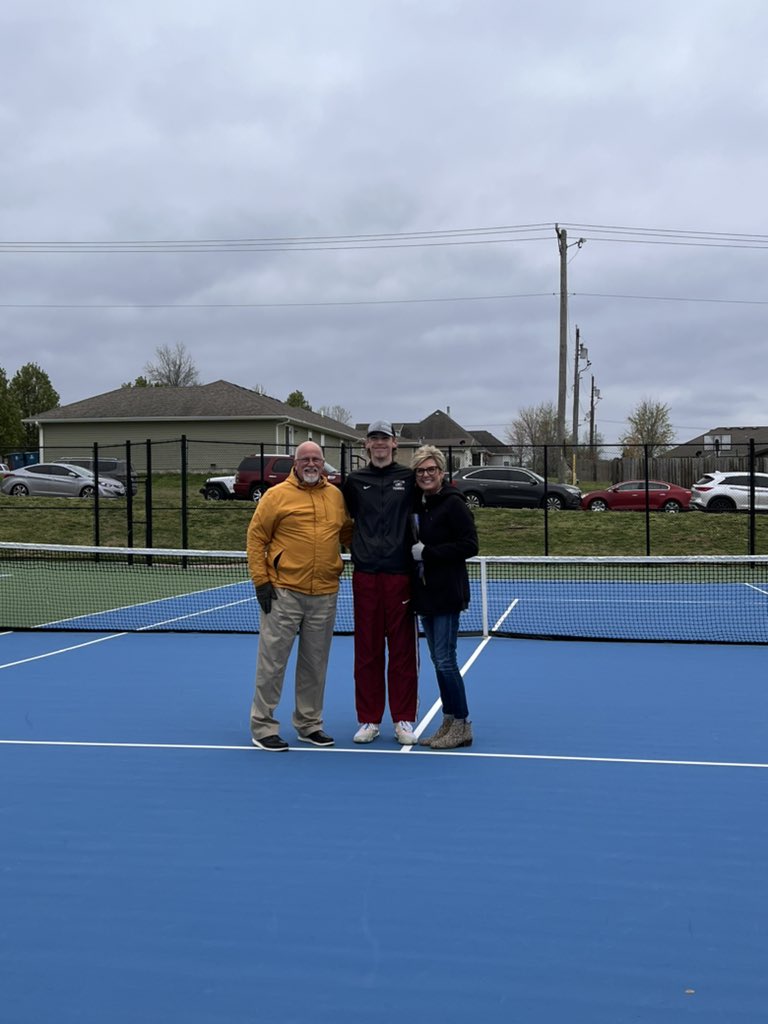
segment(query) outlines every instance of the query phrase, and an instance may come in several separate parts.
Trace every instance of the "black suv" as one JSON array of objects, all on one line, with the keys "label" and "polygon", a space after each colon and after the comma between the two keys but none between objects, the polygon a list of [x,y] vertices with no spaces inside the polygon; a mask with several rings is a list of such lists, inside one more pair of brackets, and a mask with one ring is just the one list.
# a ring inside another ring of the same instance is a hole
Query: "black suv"
[{"label": "black suv", "polygon": [[[293,466],[293,456],[279,453],[266,453],[262,456],[257,453],[244,458],[237,469],[233,488],[235,496],[257,502],[268,488],[286,479]],[[340,486],[341,478],[339,471],[329,464],[325,463],[324,472],[330,482]]]},{"label": "black suv", "polygon": [[[132,496],[138,492],[138,481],[136,472],[131,468],[129,469],[125,460],[115,458],[101,455],[98,459],[98,477],[110,477],[119,481],[124,485],[127,492],[129,476]],[[78,466],[94,472],[94,459],[90,457],[78,457],[64,458],[57,461]]]},{"label": "black suv", "polygon": [[551,510],[579,509],[582,495],[580,489],[571,485],[546,482],[539,474],[524,468],[486,466],[461,469],[453,474],[452,484],[465,495],[468,503],[475,507],[484,506],[519,508],[547,508]]}]

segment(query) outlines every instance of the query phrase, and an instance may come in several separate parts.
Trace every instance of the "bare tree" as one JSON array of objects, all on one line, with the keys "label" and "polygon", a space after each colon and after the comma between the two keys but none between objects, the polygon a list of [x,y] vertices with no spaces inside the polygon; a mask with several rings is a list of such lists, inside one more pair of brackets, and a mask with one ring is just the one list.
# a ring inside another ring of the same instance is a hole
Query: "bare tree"
[{"label": "bare tree", "polygon": [[146,364],[143,371],[152,385],[161,386],[185,387],[199,384],[198,372],[191,355],[183,343],[177,342],[174,348],[164,344],[159,346],[156,350],[156,362]]},{"label": "bare tree", "polygon": [[670,421],[670,410],[666,404],[646,398],[642,400],[628,417],[628,428],[619,439],[625,457],[644,455],[646,445],[649,457],[662,455],[673,444],[675,433]]},{"label": "bare tree", "polygon": [[319,414],[335,420],[346,425],[350,425],[352,421],[352,415],[350,411],[341,405],[329,405],[320,407],[315,411]]},{"label": "bare tree", "polygon": [[[544,472],[544,446],[555,446],[557,442],[557,430],[558,420],[557,411],[552,401],[533,407],[527,407],[521,410],[506,430],[506,442],[513,448],[520,465],[527,466],[537,472]],[[548,472],[556,471],[556,461],[553,456],[548,462]]]}]

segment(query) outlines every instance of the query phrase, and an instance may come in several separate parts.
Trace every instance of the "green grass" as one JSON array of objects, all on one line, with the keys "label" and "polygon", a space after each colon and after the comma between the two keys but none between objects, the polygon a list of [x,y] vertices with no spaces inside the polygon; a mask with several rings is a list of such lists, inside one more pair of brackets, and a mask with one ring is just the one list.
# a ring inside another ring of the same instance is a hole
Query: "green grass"
[{"label": "green grass", "polygon": [[[93,502],[74,499],[12,498],[0,494],[0,541],[39,543],[94,544]],[[553,513],[547,517],[549,555],[642,555],[646,553],[646,517],[640,513],[590,513],[581,511]],[[742,514],[711,515],[693,512],[681,514],[652,513],[649,521],[652,555],[749,554],[749,518]],[[254,507],[243,501],[207,502],[198,492],[205,476],[190,477],[188,488],[188,547],[209,550],[244,550],[247,527]],[[545,513],[540,510],[479,509],[475,514],[482,555],[544,555]],[[171,475],[153,478],[152,546],[182,548],[180,477]],[[100,501],[100,544],[105,545],[128,545],[125,499]],[[146,543],[145,489],[142,483],[133,502],[134,513],[133,546],[142,548]],[[756,554],[768,554],[768,516],[758,516],[756,523]]]}]

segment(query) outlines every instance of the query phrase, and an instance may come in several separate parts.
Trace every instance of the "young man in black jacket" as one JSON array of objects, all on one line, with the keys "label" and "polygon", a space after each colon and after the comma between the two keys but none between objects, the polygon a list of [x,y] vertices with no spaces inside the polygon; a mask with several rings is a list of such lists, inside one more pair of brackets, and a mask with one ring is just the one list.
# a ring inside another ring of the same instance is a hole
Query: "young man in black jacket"
[{"label": "young man in black jacket", "polygon": [[379,736],[388,694],[396,738],[402,744],[413,744],[418,700],[418,630],[411,602],[411,550],[410,515],[413,507],[414,471],[393,461],[397,443],[392,423],[378,419],[368,427],[365,445],[370,461],[366,467],[352,472],[345,481],[343,492],[354,527],[351,551],[353,566],[353,596],[355,623],[355,646],[354,667],[356,708],[359,727],[353,738],[356,743],[370,743]]}]

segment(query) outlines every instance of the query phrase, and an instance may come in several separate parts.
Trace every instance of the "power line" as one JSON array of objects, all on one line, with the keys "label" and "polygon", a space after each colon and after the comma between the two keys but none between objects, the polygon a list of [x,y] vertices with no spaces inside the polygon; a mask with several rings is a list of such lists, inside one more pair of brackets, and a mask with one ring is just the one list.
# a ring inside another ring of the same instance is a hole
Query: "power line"
[{"label": "power line", "polygon": [[[334,235],[271,236],[234,238],[182,239],[135,239],[104,241],[0,241],[0,254],[54,254],[175,253],[316,251],[500,244],[516,242],[549,241],[556,226],[555,222],[399,232],[361,233]],[[761,249],[768,248],[768,235],[763,234],[601,225],[561,224],[565,228],[588,240],[632,244],[648,244]]]},{"label": "power line", "polygon": [[552,297],[557,293],[551,292],[538,292],[534,293],[504,294],[479,296],[460,296],[387,299],[285,302],[245,303],[139,303],[135,304],[79,303],[0,303],[0,308],[7,309],[100,309],[104,310],[135,309],[203,309],[300,308],[333,307],[380,305],[418,304],[507,300],[547,297]]},{"label": "power line", "polygon": [[[90,309],[111,310],[152,309],[248,309],[271,308],[305,308],[432,304],[458,302],[507,301],[534,298],[552,298],[558,296],[558,292],[542,291],[538,292],[403,298],[398,299],[327,300],[317,301],[247,303],[0,303],[1,309],[66,309],[79,310]],[[731,299],[711,297],[647,295],[612,293],[569,292],[569,297],[668,302],[681,302],[744,305],[768,305],[768,300],[756,299]]]}]

